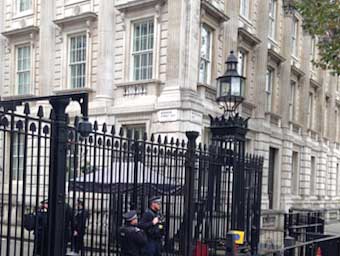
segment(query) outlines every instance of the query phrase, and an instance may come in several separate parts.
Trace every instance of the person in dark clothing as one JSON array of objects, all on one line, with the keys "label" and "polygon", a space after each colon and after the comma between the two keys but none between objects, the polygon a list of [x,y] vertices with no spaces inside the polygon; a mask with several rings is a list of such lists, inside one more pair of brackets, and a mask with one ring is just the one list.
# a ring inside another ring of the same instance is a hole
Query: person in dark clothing
[{"label": "person in dark clothing", "polygon": [[44,200],[39,203],[41,204],[36,214],[35,219],[34,240],[33,256],[43,256],[48,255],[48,247],[47,249],[48,241],[48,212],[47,214],[48,206],[48,200]]},{"label": "person in dark clothing", "polygon": [[149,203],[149,208],[145,212],[140,221],[139,227],[143,229],[147,235],[148,241],[144,249],[144,255],[149,256],[160,256],[161,254],[162,236],[163,238],[164,232],[163,219],[160,213],[161,205],[161,197],[155,196],[150,198]]},{"label": "person in dark clothing", "polygon": [[79,253],[80,251],[82,256],[83,255],[84,247],[84,238],[86,230],[86,223],[89,216],[88,212],[84,207],[84,202],[78,198],[77,203],[77,210],[76,210],[74,215],[72,228],[73,242],[72,248],[74,252]]},{"label": "person in dark clothing", "polygon": [[147,242],[147,237],[143,230],[142,230],[137,227],[138,223],[137,213],[133,210],[128,212],[123,215],[123,219],[124,218],[126,223],[125,226],[121,227],[119,231],[120,236],[121,248],[122,256],[141,256],[142,254],[142,250],[146,244]]},{"label": "person in dark clothing", "polygon": [[65,203],[65,216],[64,214],[65,220],[65,227],[64,232],[65,230],[64,239],[64,253],[66,256],[67,249],[69,242],[72,242],[72,238],[73,214],[71,206],[67,203]]}]

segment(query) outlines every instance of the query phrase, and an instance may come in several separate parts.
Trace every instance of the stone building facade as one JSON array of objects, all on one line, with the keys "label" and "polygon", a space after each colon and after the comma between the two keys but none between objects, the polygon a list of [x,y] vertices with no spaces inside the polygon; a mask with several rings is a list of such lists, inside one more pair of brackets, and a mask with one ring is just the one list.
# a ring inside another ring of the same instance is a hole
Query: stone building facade
[{"label": "stone building facade", "polygon": [[[302,17],[293,10],[285,9],[281,0],[93,0],[2,0],[0,4],[0,90],[2,99],[32,95],[36,96],[86,91],[90,93],[90,114],[92,119],[135,131],[183,137],[186,130],[200,131],[200,141],[209,142],[209,115],[219,115],[221,111],[215,101],[216,89],[216,78],[225,71],[224,61],[230,50],[234,50],[239,58],[239,72],[247,77],[245,92],[245,101],[240,108],[242,115],[251,117],[247,139],[247,151],[265,156],[263,184],[263,208],[287,210],[290,206],[311,208],[320,207],[336,207],[340,200],[340,79],[327,71],[318,69],[311,64],[312,59],[317,58],[316,40],[302,30]],[[70,112],[78,112],[75,106]]]}]

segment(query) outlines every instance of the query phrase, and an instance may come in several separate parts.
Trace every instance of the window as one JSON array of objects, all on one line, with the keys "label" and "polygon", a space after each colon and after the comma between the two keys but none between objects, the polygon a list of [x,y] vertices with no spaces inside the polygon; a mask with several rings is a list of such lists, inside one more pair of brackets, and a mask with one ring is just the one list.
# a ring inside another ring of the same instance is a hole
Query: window
[{"label": "window", "polygon": [[310,58],[311,56],[311,61],[315,59],[316,51],[316,40],[314,36],[311,41],[311,54]]},{"label": "window", "polygon": [[70,45],[69,52],[69,86],[72,88],[81,88],[85,87],[86,77],[86,54],[87,42],[87,38],[85,34],[78,34],[80,35],[71,36],[69,42],[70,42],[69,47]]},{"label": "window", "polygon": [[270,68],[267,69],[266,78],[266,111],[268,112],[272,112],[272,95],[274,79],[274,70]]},{"label": "window", "polygon": [[17,92],[20,95],[30,94],[31,75],[31,50],[30,46],[25,45],[27,46],[23,46],[17,47],[17,61],[16,66],[17,72],[16,70]]},{"label": "window", "polygon": [[299,191],[299,165],[298,152],[294,152],[293,150],[292,157],[292,182],[291,180],[292,186],[292,194],[297,195]]},{"label": "window", "polygon": [[247,53],[245,51],[241,50],[240,50],[238,54],[238,66],[237,64],[238,73],[242,76],[246,77],[247,76],[246,72],[247,74]]},{"label": "window", "polygon": [[245,17],[248,18],[249,16],[249,1],[251,0],[240,0],[240,14]]},{"label": "window", "polygon": [[12,179],[15,180],[22,180],[23,176],[24,153],[24,138],[23,134],[20,134],[20,136],[18,133],[14,134],[13,135],[13,156],[12,154],[13,174]]},{"label": "window", "polygon": [[339,188],[340,184],[340,166],[338,162],[336,165],[336,195],[340,195],[340,186]]},{"label": "window", "polygon": [[203,83],[209,84],[211,80],[211,70],[212,40],[212,31],[207,25],[203,25],[201,29],[201,44],[200,59],[199,80],[202,84]]},{"label": "window", "polygon": [[269,3],[269,25],[268,36],[273,39],[277,38],[276,37],[276,24],[277,6],[277,0],[270,0]]},{"label": "window", "polygon": [[274,194],[277,193],[277,188],[275,182],[275,176],[277,175],[276,170],[277,170],[278,156],[278,149],[270,147],[269,150],[269,160],[268,181],[268,185],[267,190],[268,188],[269,205],[269,209],[273,209],[276,202],[275,203],[274,197],[275,199]]},{"label": "window", "polygon": [[292,53],[295,57],[296,56],[298,55],[297,51],[298,45],[298,21],[294,16],[292,19],[292,26],[291,41],[291,45]]},{"label": "window", "polygon": [[152,79],[153,67],[153,59],[154,37],[154,23],[153,19],[150,19],[135,23],[134,22],[133,33],[133,48],[132,52],[133,64],[133,80],[145,80]]},{"label": "window", "polygon": [[138,137],[135,139],[143,139],[144,135],[145,131],[146,133],[146,128],[145,124],[137,124],[133,125],[124,125],[122,126],[124,133],[125,137],[126,136],[129,134],[130,134],[132,139],[134,139],[136,135]]},{"label": "window", "polygon": [[330,100],[326,99],[325,107],[324,122],[324,136],[327,137],[328,137],[329,133],[329,123],[328,125],[329,120],[328,115],[329,117],[329,101]]},{"label": "window", "polygon": [[315,194],[316,186],[315,182],[316,180],[316,159],[313,155],[311,158],[311,168],[310,185],[310,193],[311,195],[315,195],[316,193]]},{"label": "window", "polygon": [[313,128],[314,116],[314,97],[313,93],[309,93],[308,104],[308,128],[312,129]]},{"label": "window", "polygon": [[291,86],[290,91],[289,108],[289,112],[290,118],[289,116],[290,121],[295,121],[296,119],[296,83],[295,81],[291,81],[290,88]]},{"label": "window", "polygon": [[24,12],[30,10],[31,10],[32,6],[32,0],[17,0],[17,9],[19,13]]}]

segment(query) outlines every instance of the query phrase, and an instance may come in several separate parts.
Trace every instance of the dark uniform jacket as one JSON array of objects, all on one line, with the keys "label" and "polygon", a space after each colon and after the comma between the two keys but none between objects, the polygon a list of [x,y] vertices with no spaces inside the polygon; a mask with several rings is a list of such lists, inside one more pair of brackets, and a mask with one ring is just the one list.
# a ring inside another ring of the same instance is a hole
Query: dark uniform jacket
[{"label": "dark uniform jacket", "polygon": [[[155,212],[151,209],[147,209],[141,219],[139,225],[139,227],[143,229],[146,233],[148,238],[154,240],[161,240],[162,237],[164,233],[164,224],[162,221],[162,217],[159,212]],[[157,225],[153,225],[152,220],[157,217],[161,220],[160,221]]]},{"label": "dark uniform jacket", "polygon": [[120,237],[122,253],[121,256],[138,256],[142,255],[142,250],[146,244],[147,243],[147,239],[146,235],[144,231],[133,225],[127,225],[125,226],[120,228],[120,233],[119,231]]},{"label": "dark uniform jacket", "polygon": [[77,231],[79,237],[80,236],[84,236],[86,231],[86,222],[89,216],[88,211],[84,209],[80,209],[75,212],[75,213],[73,221],[73,227],[72,229],[73,231]]},{"label": "dark uniform jacket", "polygon": [[47,210],[41,209],[39,209],[36,215],[36,223],[34,231],[35,238],[34,239],[34,255],[47,255],[48,232],[48,215]]}]

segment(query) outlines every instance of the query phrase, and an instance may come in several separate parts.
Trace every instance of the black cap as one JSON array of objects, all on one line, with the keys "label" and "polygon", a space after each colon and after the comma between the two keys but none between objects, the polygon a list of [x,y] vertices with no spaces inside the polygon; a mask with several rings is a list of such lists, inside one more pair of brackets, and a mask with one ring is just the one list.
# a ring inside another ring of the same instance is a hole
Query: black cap
[{"label": "black cap", "polygon": [[149,203],[161,203],[161,197],[159,196],[153,196],[149,199]]},{"label": "black cap", "polygon": [[123,214],[123,218],[126,219],[124,220],[129,222],[137,218],[137,212],[134,210],[130,210],[132,211],[129,211]]},{"label": "black cap", "polygon": [[48,200],[46,199],[45,199],[41,201],[40,204],[48,204]]}]

